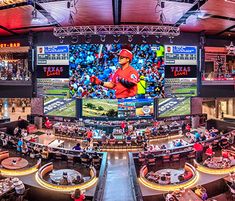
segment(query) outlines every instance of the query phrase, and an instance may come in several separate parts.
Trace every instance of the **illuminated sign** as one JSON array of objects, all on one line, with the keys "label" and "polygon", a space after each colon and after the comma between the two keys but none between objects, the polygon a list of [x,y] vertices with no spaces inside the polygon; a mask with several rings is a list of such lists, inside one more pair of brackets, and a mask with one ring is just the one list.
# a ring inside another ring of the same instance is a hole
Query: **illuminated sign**
[{"label": "illuminated sign", "polygon": [[170,45],[166,45],[165,48],[165,64],[168,65],[197,65],[197,47],[195,46],[180,46]]},{"label": "illuminated sign", "polygon": [[38,46],[37,49],[37,65],[69,65],[69,46],[67,45],[60,45],[58,46]]},{"label": "illuminated sign", "polygon": [[18,42],[14,42],[16,43],[0,43],[0,48],[11,47],[19,47],[22,45]]},{"label": "illuminated sign", "polygon": [[61,65],[63,66],[37,66],[37,77],[40,78],[68,78],[69,76],[69,66],[65,66]]},{"label": "illuminated sign", "polygon": [[197,76],[197,66],[193,65],[192,66],[188,65],[173,65],[175,66],[168,65],[170,66],[165,66],[165,78],[196,78]]}]

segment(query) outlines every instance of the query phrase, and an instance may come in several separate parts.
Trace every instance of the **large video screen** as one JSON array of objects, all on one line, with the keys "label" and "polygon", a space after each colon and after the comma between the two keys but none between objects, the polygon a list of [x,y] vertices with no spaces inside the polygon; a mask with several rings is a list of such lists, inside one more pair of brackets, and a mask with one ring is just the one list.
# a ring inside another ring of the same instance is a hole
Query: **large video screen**
[{"label": "large video screen", "polygon": [[190,115],[191,111],[191,98],[189,97],[179,97],[175,98],[162,98],[158,99],[158,108],[157,106],[158,113],[158,117],[164,117],[177,116],[186,115]]},{"label": "large video screen", "polygon": [[70,99],[62,97],[56,96],[45,96],[44,99],[44,115],[58,116],[67,117],[76,117],[76,100],[74,99]]},{"label": "large video screen", "polygon": [[85,117],[117,117],[118,111],[118,103],[117,99],[83,99],[82,102],[82,116]]},{"label": "large video screen", "polygon": [[[163,60],[164,56],[164,48],[162,45],[138,44],[91,44],[82,44],[78,45],[71,45],[69,54],[70,76],[69,86],[71,97],[108,99],[136,97],[139,98],[160,97],[164,97],[164,64]],[[130,60],[130,51],[133,56],[131,63],[132,68],[127,68],[124,64]],[[127,49],[123,54],[119,55],[122,49]],[[94,76],[96,77],[94,82]]]},{"label": "large video screen", "polygon": [[134,117],[149,116],[153,116],[154,114],[154,103],[153,99],[126,99],[124,100],[118,100],[118,117]]}]

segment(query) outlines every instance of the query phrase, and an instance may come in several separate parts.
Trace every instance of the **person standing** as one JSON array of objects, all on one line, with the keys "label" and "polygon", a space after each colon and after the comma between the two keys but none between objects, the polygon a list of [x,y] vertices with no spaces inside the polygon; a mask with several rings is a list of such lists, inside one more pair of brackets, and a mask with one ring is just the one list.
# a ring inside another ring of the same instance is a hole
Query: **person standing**
[{"label": "person standing", "polygon": [[122,49],[119,53],[119,63],[121,67],[115,72],[110,82],[104,82],[99,79],[95,76],[91,76],[90,81],[92,84],[99,85],[103,86],[109,89],[114,89],[116,93],[116,97],[117,99],[124,98],[132,97],[136,96],[137,92],[137,84],[139,80],[139,78],[137,70],[130,65],[131,62],[133,58],[133,54],[128,50],[126,49]]},{"label": "person standing", "polygon": [[14,102],[12,102],[12,113],[16,112],[15,111],[15,108],[16,106]]},{"label": "person standing", "polygon": [[196,142],[193,147],[196,153],[196,160],[198,163],[202,162],[203,154],[203,144],[202,146],[201,142]]}]

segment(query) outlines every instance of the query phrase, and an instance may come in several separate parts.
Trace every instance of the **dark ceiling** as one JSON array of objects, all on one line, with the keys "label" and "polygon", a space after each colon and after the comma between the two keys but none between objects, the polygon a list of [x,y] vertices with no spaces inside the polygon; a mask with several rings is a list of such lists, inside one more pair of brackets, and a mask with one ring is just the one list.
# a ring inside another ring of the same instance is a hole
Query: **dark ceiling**
[{"label": "dark ceiling", "polygon": [[235,3],[224,0],[70,0],[66,1],[56,0],[5,0],[0,2],[0,14],[1,18],[0,25],[0,35],[4,36],[21,34],[31,31],[46,31],[53,30],[53,26],[110,25],[116,25],[121,24],[157,25],[162,24],[179,26],[181,31],[190,32],[198,32],[205,31],[206,35],[221,37],[231,39],[235,39]]}]

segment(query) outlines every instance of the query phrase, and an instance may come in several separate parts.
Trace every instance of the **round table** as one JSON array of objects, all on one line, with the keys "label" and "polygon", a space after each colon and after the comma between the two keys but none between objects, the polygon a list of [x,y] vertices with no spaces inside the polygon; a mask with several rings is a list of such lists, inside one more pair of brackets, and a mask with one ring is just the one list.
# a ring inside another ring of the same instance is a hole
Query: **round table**
[{"label": "round table", "polygon": [[50,179],[54,182],[56,183],[60,183],[60,182],[63,177],[63,173],[66,172],[68,176],[68,182],[69,180],[71,184],[72,183],[77,180],[77,176],[78,177],[82,178],[82,176],[78,171],[71,169],[62,169],[58,170],[54,170],[48,175],[50,175]]},{"label": "round table", "polygon": [[14,170],[21,169],[27,166],[28,165],[28,161],[26,159],[19,157],[10,157],[6,159],[4,159],[1,163],[1,165],[6,169]]},{"label": "round table", "polygon": [[155,173],[158,173],[160,175],[166,175],[168,171],[171,175],[171,183],[175,183],[179,182],[178,176],[184,173],[186,171],[183,169],[178,169],[180,170],[174,169],[161,169],[163,170],[159,170]]}]

